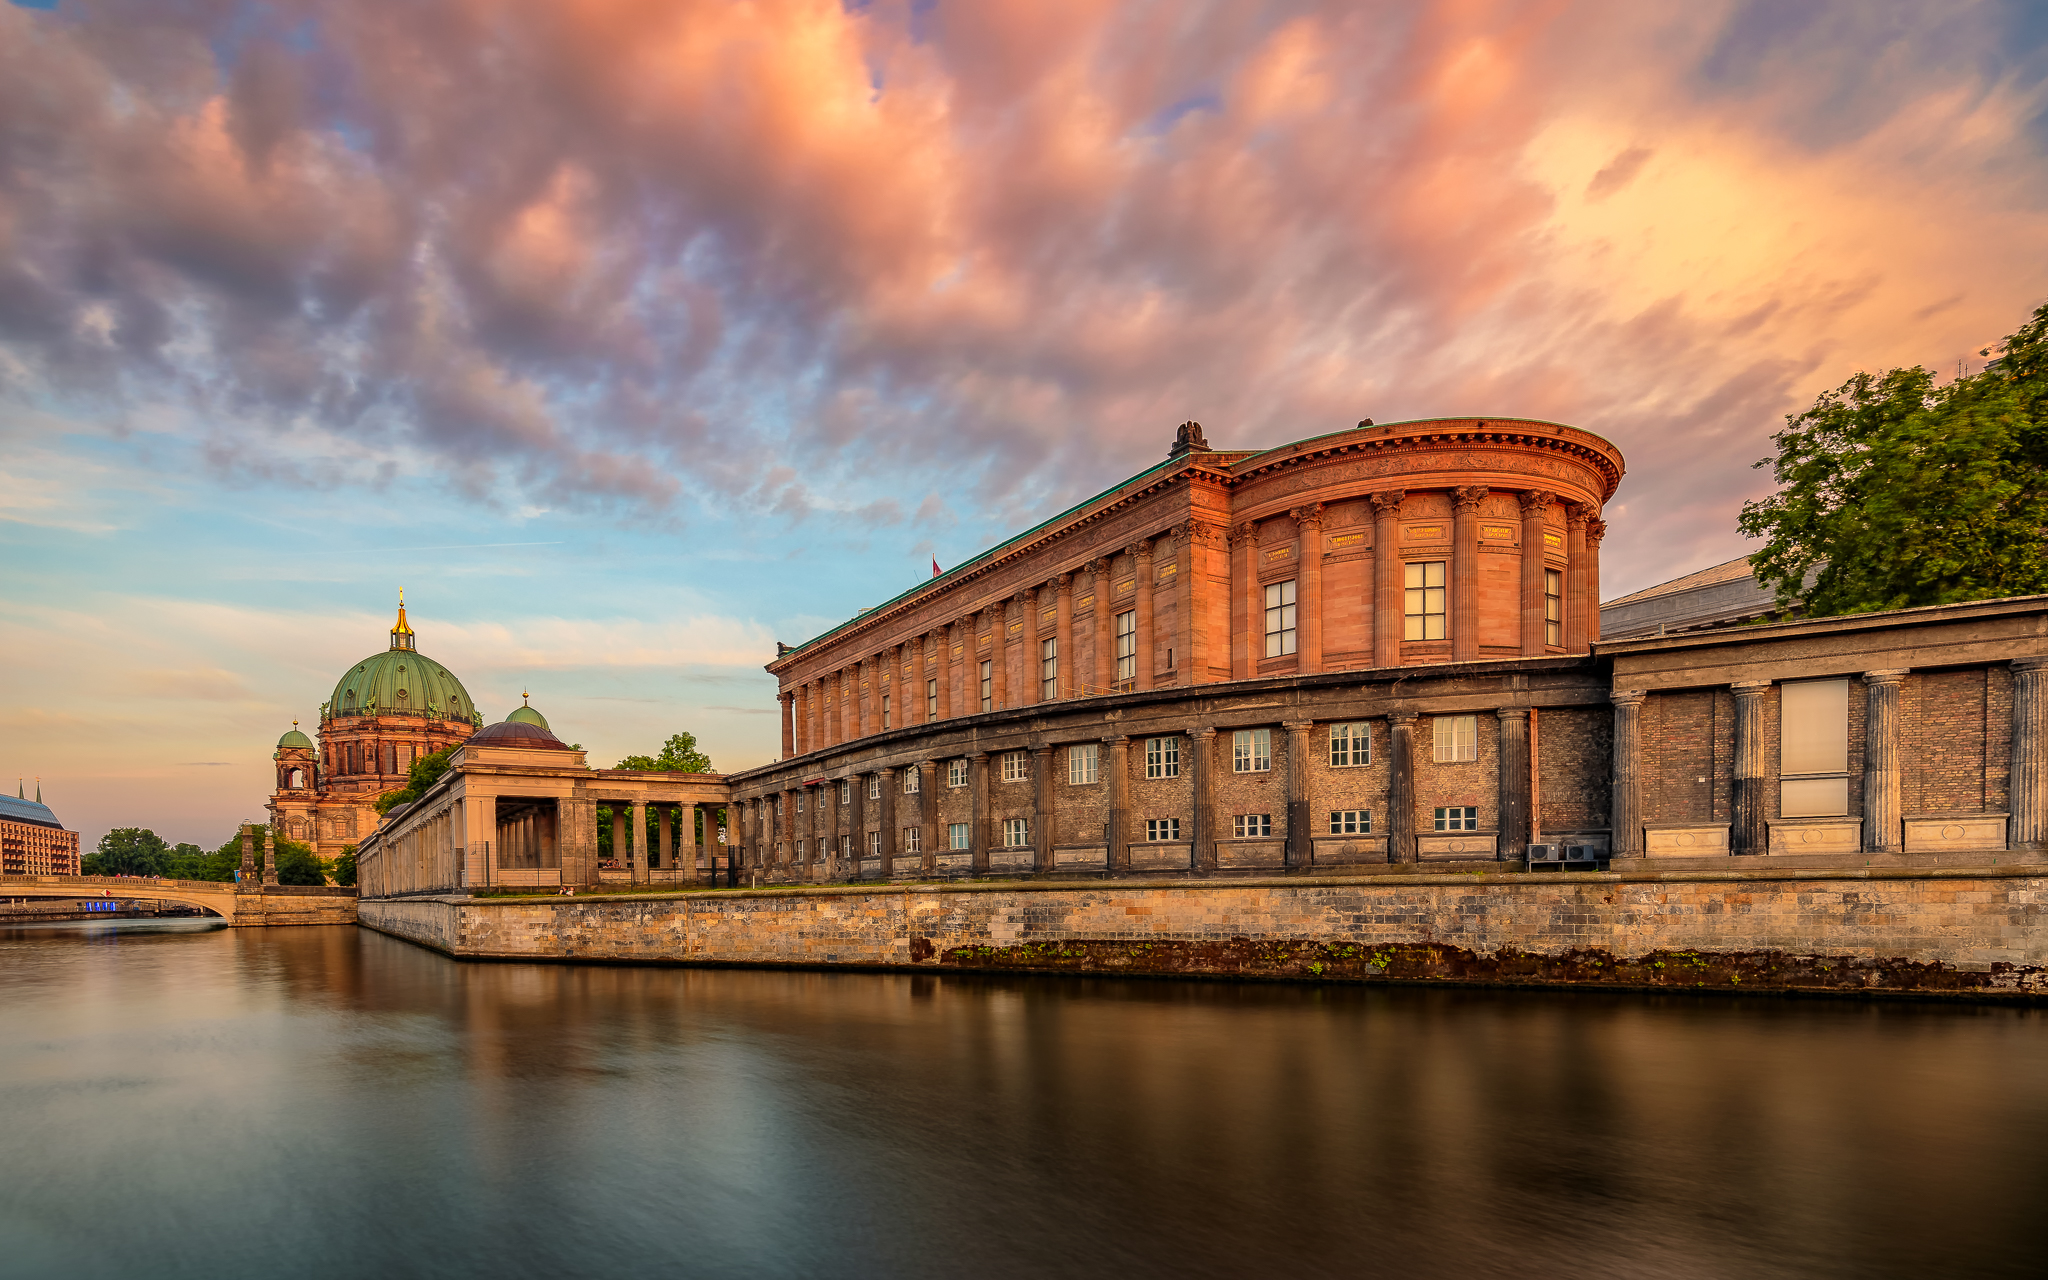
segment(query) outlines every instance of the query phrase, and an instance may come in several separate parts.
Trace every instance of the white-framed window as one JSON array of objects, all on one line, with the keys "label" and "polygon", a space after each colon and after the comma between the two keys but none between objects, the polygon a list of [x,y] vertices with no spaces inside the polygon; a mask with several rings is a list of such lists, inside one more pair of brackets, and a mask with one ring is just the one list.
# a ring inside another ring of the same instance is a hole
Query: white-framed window
[{"label": "white-framed window", "polygon": [[1296,652],[1296,583],[1293,579],[1266,585],[1264,589],[1265,619],[1265,656],[1270,657],[1289,655]]},{"label": "white-framed window", "polygon": [[803,839],[796,840],[796,860],[800,862],[805,861],[807,856],[807,841]]},{"label": "white-framed window", "polygon": [[938,691],[939,683],[937,678],[928,678],[926,683],[927,721],[935,721],[939,718],[938,705]]},{"label": "white-framed window", "polygon": [[1001,778],[1004,783],[1016,783],[1029,781],[1028,754],[1022,751],[1011,751],[1003,754],[1001,758]]},{"label": "white-framed window", "polygon": [[949,787],[957,788],[966,786],[968,782],[969,763],[965,758],[960,758],[949,761],[947,779]]},{"label": "white-framed window", "polygon": [[881,716],[881,727],[886,730],[891,727],[891,718],[890,695],[884,694],[880,698]]},{"label": "white-framed window", "polygon": [[1117,614],[1115,620],[1115,640],[1116,678],[1120,686],[1126,681],[1134,681],[1137,673],[1137,655],[1136,610],[1129,610]]},{"label": "white-framed window", "polygon": [[903,837],[902,848],[906,853],[917,854],[922,853],[921,842],[921,827],[912,826],[903,829]]},{"label": "white-framed window", "polygon": [[1262,772],[1271,770],[1271,729],[1266,729],[1236,730],[1233,735],[1233,772]]},{"label": "white-framed window", "polygon": [[1100,743],[1084,743],[1067,747],[1068,781],[1070,785],[1091,785],[1099,782],[1099,761]]},{"label": "white-framed window", "polygon": [[881,850],[881,832],[870,832],[868,836],[868,856],[873,857],[879,857]]},{"label": "white-framed window", "polygon": [[1845,815],[1848,810],[1848,737],[1849,683],[1845,678],[1788,682],[1780,687],[1780,759],[1781,813],[1785,818]]},{"label": "white-framed window", "polygon": [[992,710],[992,660],[982,660],[979,666],[979,696],[980,710],[984,712]]},{"label": "white-framed window", "polygon": [[1329,764],[1333,767],[1355,767],[1371,764],[1371,738],[1369,724],[1365,722],[1330,725],[1329,750]]},{"label": "white-framed window", "polygon": [[850,779],[843,779],[838,782],[839,802],[842,806],[851,804],[852,797],[852,783]]},{"label": "white-framed window", "polygon": [[782,817],[784,809],[784,799],[779,793],[774,799],[773,813],[775,818],[779,820]]},{"label": "white-framed window", "polygon": [[904,769],[903,794],[918,794],[921,787],[921,769],[914,767]]},{"label": "white-framed window", "polygon": [[1030,845],[1028,818],[1010,818],[1003,821],[1003,837],[1005,846],[1014,848]]},{"label": "white-framed window", "polygon": [[1057,637],[1048,637],[1041,640],[1041,700],[1046,701],[1056,700],[1059,695],[1058,682],[1058,644]]},{"label": "white-framed window", "polygon": [[1544,574],[1545,644],[1561,647],[1564,643],[1563,597],[1564,593],[1564,575],[1562,571],[1547,568]]},{"label": "white-framed window", "polygon": [[850,833],[840,836],[839,845],[841,858],[851,859],[853,852],[853,837]]},{"label": "white-framed window", "polygon": [[798,791],[795,802],[795,811],[798,816],[802,815],[805,811],[805,794]]},{"label": "white-framed window", "polygon": [[869,799],[880,799],[881,778],[879,772],[868,775],[868,786],[867,795]]},{"label": "white-framed window", "polygon": [[970,824],[962,822],[948,824],[948,839],[949,847],[954,850],[967,850],[970,846]]},{"label": "white-framed window", "polygon": [[1241,814],[1233,816],[1233,834],[1235,838],[1247,838],[1268,837],[1272,834],[1271,814]]},{"label": "white-framed window", "polygon": [[1176,736],[1146,739],[1146,779],[1170,778],[1179,776],[1179,740]]},{"label": "white-framed window", "polygon": [[1434,814],[1434,829],[1438,831],[1476,831],[1478,827],[1478,809],[1472,806],[1435,807]]},{"label": "white-framed window", "polygon": [[1146,840],[1154,842],[1163,841],[1176,841],[1180,839],[1178,818],[1145,819]]},{"label": "white-framed window", "polygon": [[1441,640],[1447,636],[1446,561],[1408,562],[1405,566],[1404,623],[1404,640]]},{"label": "white-framed window", "polygon": [[1370,834],[1372,829],[1371,810],[1355,809],[1353,810],[1331,811],[1329,815],[1329,833],[1335,835]]},{"label": "white-framed window", "polygon": [[1472,715],[1460,716],[1433,716],[1434,760],[1440,763],[1474,762],[1477,758],[1477,717]]}]

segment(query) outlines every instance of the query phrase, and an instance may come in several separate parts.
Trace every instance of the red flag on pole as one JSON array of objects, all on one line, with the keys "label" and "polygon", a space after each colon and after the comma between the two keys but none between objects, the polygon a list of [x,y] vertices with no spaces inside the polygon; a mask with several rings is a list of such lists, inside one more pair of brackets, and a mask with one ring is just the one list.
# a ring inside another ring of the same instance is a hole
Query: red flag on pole
[{"label": "red flag on pole", "polygon": [[940,576],[942,572],[938,563],[935,558],[932,561],[932,577]]}]

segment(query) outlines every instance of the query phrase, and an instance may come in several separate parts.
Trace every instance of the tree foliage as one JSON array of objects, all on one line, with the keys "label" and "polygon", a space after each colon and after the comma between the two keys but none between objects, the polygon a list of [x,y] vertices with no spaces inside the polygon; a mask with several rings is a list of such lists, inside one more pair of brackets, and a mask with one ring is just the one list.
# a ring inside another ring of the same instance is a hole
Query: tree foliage
[{"label": "tree foliage", "polygon": [[450,746],[426,756],[416,758],[409,767],[407,782],[401,787],[380,797],[373,804],[380,815],[388,813],[390,809],[401,803],[408,803],[418,798],[448,771],[450,758],[458,746]]},{"label": "tree foliage", "polygon": [[656,756],[632,755],[621,760],[615,767],[623,769],[688,773],[706,773],[714,771],[708,755],[699,750],[695,735],[687,732],[671,735]]},{"label": "tree foliage", "polygon": [[111,830],[102,837],[93,853],[86,855],[81,862],[82,874],[105,876],[123,875],[140,876],[161,876],[166,874],[172,858],[172,849],[150,829],[121,828]]},{"label": "tree foliage", "polygon": [[1823,616],[2048,592],[2048,346],[2048,304],[1996,349],[1998,357],[1980,372],[1942,385],[1923,366],[1856,375],[1797,415],[1776,435],[1777,457],[1757,463],[1771,466],[1780,492],[1744,506],[1738,528],[1767,542],[1751,561],[1756,578],[1774,590],[1780,602]]},{"label": "tree foliage", "polygon": [[[82,860],[82,873],[90,875],[124,875],[221,882],[232,881],[241,863],[242,835],[238,826],[223,845],[210,852],[187,842],[170,847],[150,829],[126,828],[111,830],[101,840],[95,852]],[[327,864],[306,844],[280,837],[274,850],[281,884],[317,885],[326,884]],[[252,829],[259,875],[266,825],[255,825]]]}]

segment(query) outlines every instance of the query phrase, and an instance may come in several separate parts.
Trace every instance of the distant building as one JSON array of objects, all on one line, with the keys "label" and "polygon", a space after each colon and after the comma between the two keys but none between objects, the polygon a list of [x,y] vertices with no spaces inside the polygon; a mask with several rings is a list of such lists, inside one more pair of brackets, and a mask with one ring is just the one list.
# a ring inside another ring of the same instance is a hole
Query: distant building
[{"label": "distant building", "polygon": [[1767,620],[1786,621],[1800,616],[1798,609],[1785,610],[1778,605],[1773,592],[1755,580],[1748,557],[1742,557],[1617,598],[1600,606],[1598,634],[1605,641],[1619,641],[1749,624]]},{"label": "distant building", "polygon": [[0,875],[79,875],[81,870],[79,834],[64,828],[49,807],[43,804],[39,785],[36,799],[31,801],[20,795],[15,798],[0,797]]}]

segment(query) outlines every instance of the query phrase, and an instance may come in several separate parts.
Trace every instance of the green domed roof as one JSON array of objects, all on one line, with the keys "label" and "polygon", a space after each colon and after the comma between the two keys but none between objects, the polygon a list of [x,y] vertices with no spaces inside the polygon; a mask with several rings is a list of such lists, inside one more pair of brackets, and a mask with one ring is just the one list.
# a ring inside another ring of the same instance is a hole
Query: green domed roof
[{"label": "green domed roof", "polygon": [[295,721],[295,727],[280,738],[277,745],[278,749],[301,748],[311,750],[315,745],[307,736],[297,729]]},{"label": "green domed roof", "polygon": [[326,711],[331,715],[368,715],[372,706],[378,714],[418,714],[471,722],[475,713],[473,702],[459,680],[439,663],[413,650],[392,649],[369,656],[343,675],[337,683]]},{"label": "green domed roof", "polygon": [[550,729],[548,723],[542,714],[528,705],[524,705],[514,710],[505,718],[507,722],[533,725],[544,730]]}]

